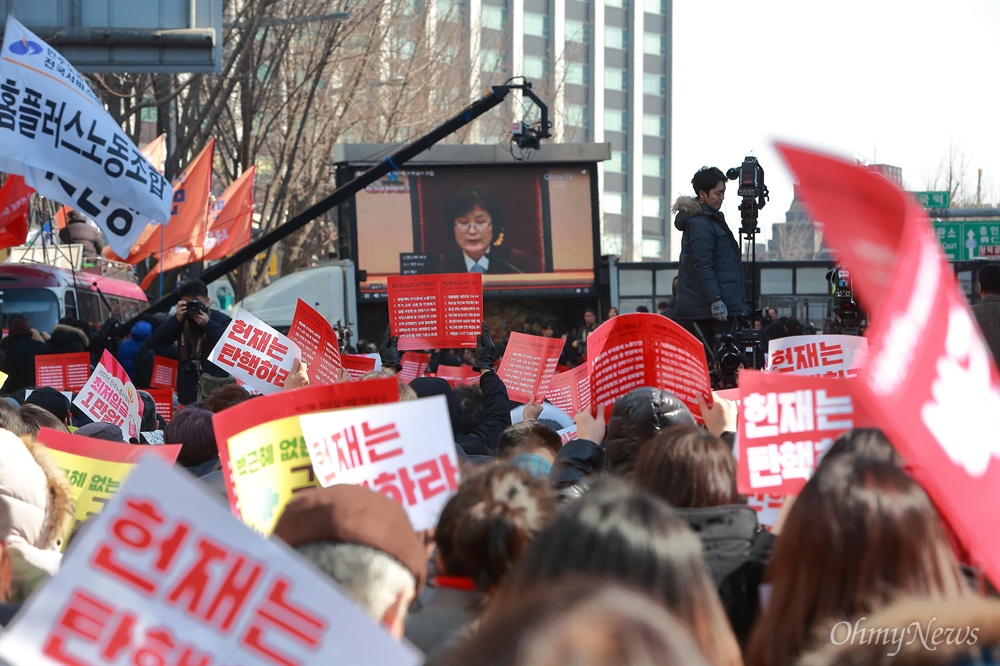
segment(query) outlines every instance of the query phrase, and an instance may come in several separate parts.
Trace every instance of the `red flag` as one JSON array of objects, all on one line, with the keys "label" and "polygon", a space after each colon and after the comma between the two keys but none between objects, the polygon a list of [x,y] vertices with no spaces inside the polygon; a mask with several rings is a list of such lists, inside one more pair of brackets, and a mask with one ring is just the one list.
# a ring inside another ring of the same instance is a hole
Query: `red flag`
[{"label": "red flag", "polygon": [[22,245],[25,243],[28,231],[28,221],[30,206],[30,197],[34,190],[25,184],[24,179],[18,175],[10,175],[0,189],[0,249]]},{"label": "red flag", "polygon": [[911,475],[924,487],[969,554],[995,586],[1000,584],[1000,378],[951,267],[944,259],[923,208],[883,177],[843,161],[788,146],[777,146],[799,181],[799,191],[812,218],[823,221],[825,236],[851,270],[855,290],[873,320],[868,332],[869,359],[859,376],[858,394],[873,418],[899,450]]},{"label": "red flag", "polygon": [[247,170],[216,199],[210,209],[202,260],[215,260],[220,259],[249,244],[251,235],[252,215],[254,206],[253,193],[256,165]]}]

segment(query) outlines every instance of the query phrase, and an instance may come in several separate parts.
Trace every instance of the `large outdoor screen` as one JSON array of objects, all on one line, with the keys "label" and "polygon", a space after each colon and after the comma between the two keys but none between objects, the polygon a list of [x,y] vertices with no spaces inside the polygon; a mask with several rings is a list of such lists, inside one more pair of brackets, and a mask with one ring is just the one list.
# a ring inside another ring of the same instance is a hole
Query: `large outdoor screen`
[{"label": "large outdoor screen", "polygon": [[[520,164],[504,166],[414,166],[389,175],[356,195],[350,228],[352,252],[359,270],[367,275],[359,284],[362,302],[386,298],[386,276],[477,271],[483,273],[484,293],[499,296],[587,295],[593,293],[595,282],[595,239],[594,192],[596,177],[594,164]],[[362,172],[360,168],[351,170],[352,177]]]}]

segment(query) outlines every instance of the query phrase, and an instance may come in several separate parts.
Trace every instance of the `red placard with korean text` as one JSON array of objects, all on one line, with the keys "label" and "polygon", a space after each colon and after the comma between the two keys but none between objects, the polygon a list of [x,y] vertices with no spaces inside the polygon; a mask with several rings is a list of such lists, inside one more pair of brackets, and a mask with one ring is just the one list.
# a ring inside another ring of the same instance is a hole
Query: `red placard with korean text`
[{"label": "red placard with korean text", "polygon": [[303,301],[298,299],[292,322],[288,332],[288,338],[299,346],[302,354],[302,360],[307,363],[310,382],[325,385],[333,384],[340,380],[342,364],[337,335],[330,323],[318,312]]},{"label": "red placard with korean text", "polygon": [[498,376],[503,380],[511,400],[524,403],[539,402],[544,398],[556,369],[556,365],[564,344],[562,338],[547,338],[514,332],[510,335],[504,355],[497,371]]},{"label": "red placard with korean text", "polygon": [[231,320],[225,332],[209,355],[209,360],[236,378],[266,395],[280,392],[296,358],[301,358],[301,351],[296,344],[244,309],[240,309]]},{"label": "red placard with korean text", "polygon": [[461,384],[477,384],[480,379],[480,373],[469,365],[463,364],[459,366],[438,365],[436,376],[445,379],[450,385],[455,386]]},{"label": "red placard with korean text", "polygon": [[858,336],[844,335],[810,335],[808,336],[792,336],[771,340],[768,349],[768,371],[772,372],[839,377],[856,377],[867,356],[868,347],[866,338]]},{"label": "red placard with korean text", "polygon": [[414,529],[421,530],[433,528],[444,505],[458,487],[459,469],[447,404],[443,395],[413,401],[304,415],[299,419],[317,478],[323,487],[343,483],[367,486],[400,503],[406,510]]},{"label": "red placard with korean text", "polygon": [[397,376],[401,381],[408,382],[418,377],[423,377],[428,364],[430,360],[430,353],[406,352],[402,357],[400,361],[402,368]]},{"label": "red placard with korean text", "polygon": [[104,350],[100,361],[92,374],[73,402],[80,410],[94,421],[111,423],[120,427],[124,441],[138,437],[141,420],[140,413],[141,400],[132,381],[117,360],[108,350]]},{"label": "red placard with korean text", "polygon": [[599,405],[610,404],[633,389],[644,386],[662,389],[674,393],[696,416],[701,414],[696,400],[699,395],[711,397],[710,380],[702,343],[672,320],[657,314],[647,313],[635,313],[615,317],[598,327],[587,339],[587,359],[593,392],[592,403]]},{"label": "red placard with korean text", "polygon": [[150,455],[138,466],[105,510],[77,537],[72,557],[65,558],[52,584],[38,589],[0,640],[0,660],[13,664],[237,664],[381,663],[411,666],[422,663],[422,655],[408,644],[394,640],[385,628],[370,620],[328,577],[283,545],[259,537],[228,515],[201,483]]},{"label": "red placard with korean text", "polygon": [[398,350],[406,350],[461,348],[475,348],[477,336],[482,332],[482,275],[478,273],[460,273],[456,274],[436,274],[413,276],[389,276],[387,280],[390,323],[393,334],[399,337]]},{"label": "red placard with korean text", "polygon": [[812,218],[824,221],[824,236],[851,271],[855,292],[872,320],[868,330],[869,358],[859,377],[858,394],[873,413],[873,417],[907,462],[909,472],[926,490],[973,560],[994,584],[1000,587],[1000,523],[996,513],[1000,496],[1000,377],[950,265],[945,261],[926,214],[914,199],[882,176],[847,162],[789,146],[778,147],[799,182],[799,192]]},{"label": "red placard with korean text", "polygon": [[342,366],[352,379],[357,379],[376,370],[376,359],[370,356],[355,354],[343,354],[341,357]]},{"label": "red placard with korean text", "polygon": [[169,389],[159,388],[145,389],[153,398],[156,405],[156,412],[168,423],[172,420],[174,412],[173,405],[173,391]]},{"label": "red placard with korean text", "polygon": [[567,414],[572,417],[590,406],[592,394],[587,364],[583,364],[565,372],[555,374],[551,380],[545,398],[552,404]]},{"label": "red placard with korean text", "polygon": [[61,391],[78,392],[86,383],[91,373],[89,353],[84,352],[78,353],[37,355],[35,359],[35,385],[39,387],[51,387]]},{"label": "red placard with korean text", "polygon": [[738,491],[743,494],[796,495],[812,475],[820,459],[840,434],[850,429],[872,426],[871,418],[852,393],[853,380],[818,376],[804,376],[743,370],[740,374],[739,458],[737,468]]},{"label": "red placard with korean text", "polygon": [[154,388],[162,388],[175,390],[177,383],[178,361],[160,356],[155,356],[154,360],[150,386]]}]

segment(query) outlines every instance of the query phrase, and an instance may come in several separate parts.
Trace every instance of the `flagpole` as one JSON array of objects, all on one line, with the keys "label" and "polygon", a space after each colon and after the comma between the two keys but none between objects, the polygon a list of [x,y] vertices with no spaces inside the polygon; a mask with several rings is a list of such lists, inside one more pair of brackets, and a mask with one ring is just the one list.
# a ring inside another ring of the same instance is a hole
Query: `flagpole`
[{"label": "flagpole", "polygon": [[[165,224],[160,224],[161,234],[161,244],[159,261],[162,262],[164,258],[164,232]],[[164,271],[160,269],[159,280],[159,298],[162,299],[164,294]]]}]

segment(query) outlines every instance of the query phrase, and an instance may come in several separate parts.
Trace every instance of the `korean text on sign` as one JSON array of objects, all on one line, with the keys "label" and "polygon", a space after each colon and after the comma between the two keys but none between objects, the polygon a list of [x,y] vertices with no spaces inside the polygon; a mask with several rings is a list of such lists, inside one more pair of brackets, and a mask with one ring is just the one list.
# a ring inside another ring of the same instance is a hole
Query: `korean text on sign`
[{"label": "korean text on sign", "polygon": [[69,391],[76,392],[82,389],[90,375],[90,355],[86,351],[77,353],[40,355],[35,357],[35,385],[40,387],[47,386],[63,391]]},{"label": "korean text on sign", "polygon": [[295,359],[302,357],[298,346],[246,310],[241,309],[237,312],[208,359],[238,379],[265,395],[277,392],[283,387]]},{"label": "korean text on sign", "polygon": [[477,335],[481,332],[482,316],[482,275],[478,273],[438,274],[414,276],[391,276],[387,277],[390,324],[394,335],[399,336],[398,350],[412,350],[442,348],[475,348]]},{"label": "korean text on sign", "polygon": [[413,648],[394,642],[386,631],[369,619],[319,572],[277,544],[262,539],[235,521],[193,480],[150,456],[141,464],[106,511],[81,535],[73,556],[65,560],[55,582],[42,588],[23,611],[16,627],[4,633],[0,655],[11,663],[121,664],[187,664],[420,663]]},{"label": "korean text on sign", "polygon": [[510,336],[504,355],[497,373],[507,387],[510,398],[521,403],[539,402],[544,398],[555,371],[564,342],[561,338],[546,338],[514,332]]},{"label": "korean text on sign", "polygon": [[459,479],[457,459],[445,397],[435,396],[415,401],[300,416],[300,422],[318,480],[324,487],[341,483],[367,486],[399,502],[406,509],[415,530],[433,528],[446,501],[457,488]]},{"label": "korean text on sign", "polygon": [[299,298],[292,322],[288,332],[288,338],[300,347],[302,354],[302,360],[308,364],[308,370],[311,383],[324,384],[332,384],[339,381],[343,365],[341,359],[337,334],[328,321],[318,312]]},{"label": "korean text on sign", "polygon": [[85,385],[80,391],[73,403],[94,421],[110,423],[121,427],[124,442],[131,438],[138,438],[140,423],[140,399],[134,385],[123,368],[109,351],[105,350],[100,361]]},{"label": "korean text on sign", "polygon": [[794,336],[773,340],[769,342],[768,370],[772,372],[839,377],[856,377],[867,356],[867,339],[859,336],[841,335],[815,335],[811,336]]}]

